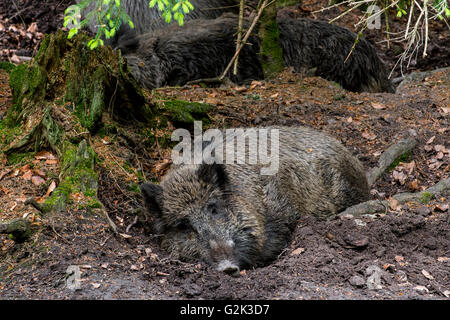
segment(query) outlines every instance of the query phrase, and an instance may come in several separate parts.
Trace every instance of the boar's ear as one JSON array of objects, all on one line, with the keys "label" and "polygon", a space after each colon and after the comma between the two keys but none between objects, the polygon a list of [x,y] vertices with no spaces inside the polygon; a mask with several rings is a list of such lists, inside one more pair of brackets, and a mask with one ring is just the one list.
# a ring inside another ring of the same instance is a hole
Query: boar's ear
[{"label": "boar's ear", "polygon": [[140,185],[140,189],[144,199],[145,204],[149,212],[154,215],[158,216],[162,214],[163,202],[163,190],[161,186],[154,184],[148,183],[144,183]]},{"label": "boar's ear", "polygon": [[223,164],[215,164],[217,163],[210,164],[206,164],[202,163],[199,168],[197,172],[200,179],[208,183],[216,184],[219,186],[223,186],[227,183],[228,179],[227,175],[225,171],[225,168]]}]

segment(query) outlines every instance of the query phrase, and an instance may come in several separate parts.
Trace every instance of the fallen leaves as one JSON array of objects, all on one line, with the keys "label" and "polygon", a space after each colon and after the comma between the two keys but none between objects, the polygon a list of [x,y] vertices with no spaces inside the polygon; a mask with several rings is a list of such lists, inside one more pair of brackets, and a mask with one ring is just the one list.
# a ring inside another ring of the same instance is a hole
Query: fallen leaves
[{"label": "fallen leaves", "polygon": [[380,103],[372,102],[371,101],[371,105],[374,109],[378,110],[382,110],[386,109],[386,106]]},{"label": "fallen leaves", "polygon": [[305,250],[306,249],[300,247],[294,250],[290,253],[290,256],[293,256],[298,255],[304,252]]},{"label": "fallen leaves", "polygon": [[362,134],[361,134],[363,138],[364,138],[370,141],[374,140],[378,137],[373,133],[369,132],[366,130],[364,130]]}]

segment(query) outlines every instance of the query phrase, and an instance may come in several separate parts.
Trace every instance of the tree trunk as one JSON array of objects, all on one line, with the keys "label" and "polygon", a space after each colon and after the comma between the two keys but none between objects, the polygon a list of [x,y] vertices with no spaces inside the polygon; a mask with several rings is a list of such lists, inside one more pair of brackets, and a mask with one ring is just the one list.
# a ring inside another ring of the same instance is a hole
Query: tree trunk
[{"label": "tree trunk", "polygon": [[261,41],[260,56],[263,68],[265,78],[268,79],[272,78],[282,71],[284,67],[282,50],[280,42],[278,26],[276,18],[277,16],[277,1],[273,1],[273,3],[266,7],[260,19],[258,34]]}]

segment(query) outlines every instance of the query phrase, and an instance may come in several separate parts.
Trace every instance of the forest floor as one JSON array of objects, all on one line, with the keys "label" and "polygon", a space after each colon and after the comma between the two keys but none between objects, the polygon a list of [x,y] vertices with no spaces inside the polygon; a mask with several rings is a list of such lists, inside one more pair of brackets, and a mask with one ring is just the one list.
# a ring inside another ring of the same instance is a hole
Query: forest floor
[{"label": "forest floor", "polygon": [[[384,213],[356,218],[337,218],[321,222],[309,216],[300,220],[289,245],[273,263],[265,267],[243,270],[240,277],[234,278],[213,270],[203,263],[187,263],[172,259],[159,248],[157,235],[151,233],[148,226],[135,220],[137,210],[142,210],[142,200],[135,188],[144,176],[146,180],[160,180],[169,166],[170,150],[157,144],[148,149],[129,139],[137,129],[131,126],[118,133],[92,137],[92,143],[99,158],[99,199],[119,229],[119,235],[113,235],[105,219],[97,209],[80,206],[59,215],[43,217],[32,207],[23,204],[29,196],[39,201],[47,197],[58,183],[59,161],[49,150],[29,155],[13,164],[0,157],[0,220],[26,216],[43,228],[29,241],[18,245],[4,235],[0,235],[0,299],[337,299],[448,299],[450,295],[450,227],[449,192],[444,192],[435,198],[401,205],[391,202]],[[208,115],[213,126],[307,125],[326,132],[339,140],[358,157],[367,169],[374,167],[383,151],[403,137],[413,137],[419,142],[412,152],[376,182],[371,191],[373,199],[387,200],[396,193],[421,191],[450,176],[449,113],[450,99],[450,71],[446,70],[424,74],[402,84],[396,94],[382,93],[351,93],[321,78],[303,78],[287,70],[271,81],[258,81],[236,88],[202,88],[198,86],[159,89],[148,93],[148,98],[161,100],[174,98],[214,105]],[[20,42],[4,44],[7,37],[3,32],[0,41],[3,59],[34,54],[33,40],[21,48]],[[7,73],[0,69],[0,121],[11,104]],[[47,19],[45,14],[28,17],[29,10],[23,10],[20,15],[28,27],[35,21],[39,30],[52,31],[54,19]],[[77,291],[66,287],[66,269],[73,264],[81,268],[81,286]],[[54,8],[52,15],[59,17],[70,1],[42,1],[42,7]],[[4,21],[18,12],[0,3],[0,23],[7,28],[11,25]],[[429,70],[447,66],[440,61],[420,60],[415,68]],[[448,57],[448,46],[443,46],[438,37],[430,41],[441,58]],[[73,194],[70,199],[75,203],[83,203],[83,194]],[[32,1],[16,1],[26,9]],[[300,14],[298,6],[290,14]]]}]

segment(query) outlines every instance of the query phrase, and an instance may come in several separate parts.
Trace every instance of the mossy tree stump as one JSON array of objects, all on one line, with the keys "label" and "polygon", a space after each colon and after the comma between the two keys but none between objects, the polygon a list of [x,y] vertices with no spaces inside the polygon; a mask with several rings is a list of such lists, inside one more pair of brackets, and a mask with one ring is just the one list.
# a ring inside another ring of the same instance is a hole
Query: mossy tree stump
[{"label": "mossy tree stump", "polygon": [[39,209],[42,213],[65,210],[71,192],[81,192],[90,197],[97,199],[97,175],[94,169],[95,152],[88,142],[90,135],[96,132],[102,125],[102,118],[106,114],[113,119],[122,122],[141,120],[150,122],[154,113],[153,107],[147,105],[141,89],[129,72],[126,62],[119,53],[115,52],[109,47],[102,47],[91,51],[86,45],[89,39],[86,35],[81,34],[69,40],[63,31],[45,37],[35,58],[27,64],[18,65],[10,74],[10,82],[13,98],[13,105],[0,126],[14,133],[10,139],[9,144],[2,152],[9,158],[21,153],[36,152],[42,149],[51,149],[58,155],[61,165],[58,187]]}]

